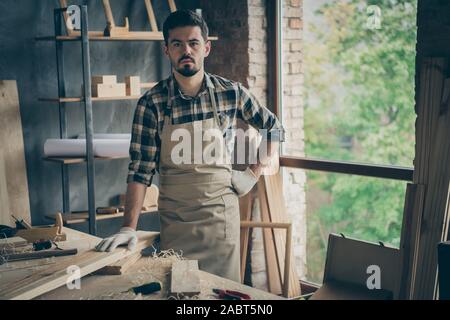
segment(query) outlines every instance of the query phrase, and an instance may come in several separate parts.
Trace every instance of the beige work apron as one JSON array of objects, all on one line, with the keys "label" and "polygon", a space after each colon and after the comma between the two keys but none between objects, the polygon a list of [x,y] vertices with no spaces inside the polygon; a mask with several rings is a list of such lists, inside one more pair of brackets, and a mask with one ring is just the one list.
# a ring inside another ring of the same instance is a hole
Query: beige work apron
[{"label": "beige work apron", "polygon": [[[235,281],[240,282],[240,221],[238,195],[232,189],[231,179],[232,165],[228,162],[208,164],[195,161],[193,151],[190,164],[174,162],[171,156],[173,147],[181,141],[171,141],[171,136],[174,130],[181,129],[189,131],[192,144],[197,133],[203,135],[206,129],[220,129],[220,123],[213,91],[209,87],[209,94],[214,114],[213,118],[175,125],[172,124],[172,111],[170,97],[174,96],[169,92],[168,112],[164,115],[164,123],[161,135],[161,144],[159,165],[160,181],[160,190],[159,205],[161,232],[161,250],[173,249],[183,254],[184,258],[198,260],[200,269]],[[228,152],[222,135],[215,136],[222,147],[223,152]],[[206,141],[201,140],[202,150],[208,150],[214,140]]]}]

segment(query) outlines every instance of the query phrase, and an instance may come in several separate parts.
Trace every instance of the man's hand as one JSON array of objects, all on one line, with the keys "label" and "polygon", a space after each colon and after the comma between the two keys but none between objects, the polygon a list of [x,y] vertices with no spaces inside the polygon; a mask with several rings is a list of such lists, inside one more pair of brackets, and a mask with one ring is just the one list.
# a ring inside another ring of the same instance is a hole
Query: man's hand
[{"label": "man's hand", "polygon": [[248,193],[258,181],[258,177],[254,174],[250,168],[248,168],[244,171],[242,171],[232,170],[232,176],[231,180],[232,184],[238,195],[238,196],[242,196]]},{"label": "man's hand", "polygon": [[110,237],[103,239],[96,247],[96,251],[106,251],[110,252],[116,249],[119,245],[128,244],[128,249],[133,250],[136,246],[138,240],[137,233],[133,228],[126,227],[122,227],[118,233]]}]

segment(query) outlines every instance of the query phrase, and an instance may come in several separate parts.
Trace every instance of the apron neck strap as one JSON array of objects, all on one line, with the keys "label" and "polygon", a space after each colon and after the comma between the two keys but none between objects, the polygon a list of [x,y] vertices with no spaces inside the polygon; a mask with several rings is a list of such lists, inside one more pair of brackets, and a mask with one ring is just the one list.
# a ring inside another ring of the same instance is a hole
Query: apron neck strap
[{"label": "apron neck strap", "polygon": [[207,87],[209,88],[209,94],[212,107],[213,111],[217,126],[220,128],[221,125],[220,120],[218,114],[217,106],[215,98],[215,95],[213,90],[211,87]]},{"label": "apron neck strap", "polygon": [[[168,97],[167,106],[164,113],[164,123],[172,123],[172,118],[173,112],[172,108],[174,97],[175,99],[174,92],[174,80],[175,82],[174,76],[171,80],[171,82],[168,87]],[[218,126],[220,127],[220,120],[218,114],[217,105],[213,88],[208,86],[208,90],[213,111],[214,117]],[[206,73],[205,76],[206,78]]]}]

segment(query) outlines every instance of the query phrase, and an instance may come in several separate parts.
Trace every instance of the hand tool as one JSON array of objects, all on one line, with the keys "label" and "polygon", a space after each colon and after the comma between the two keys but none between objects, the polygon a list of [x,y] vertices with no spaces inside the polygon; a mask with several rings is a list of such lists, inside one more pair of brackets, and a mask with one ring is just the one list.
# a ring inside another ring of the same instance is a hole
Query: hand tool
[{"label": "hand tool", "polygon": [[46,250],[35,252],[26,253],[14,254],[1,255],[0,264],[1,264],[8,262],[23,260],[38,259],[57,256],[61,256],[72,255],[77,254],[78,250],[75,248],[76,249],[60,250]]},{"label": "hand tool", "polygon": [[44,250],[46,249],[50,249],[52,246],[52,242],[49,240],[42,240],[34,242],[33,243],[33,249],[36,251]]},{"label": "hand tool", "polygon": [[131,288],[128,290],[121,293],[135,292],[133,293],[138,294],[140,293],[143,295],[147,295],[152,293],[157,292],[161,290],[161,283],[159,282],[152,282],[139,286]]},{"label": "hand tool", "polygon": [[212,289],[214,293],[218,294],[219,295],[219,299],[230,300],[251,300],[251,297],[248,295],[237,291],[220,289]]},{"label": "hand tool", "polygon": [[15,218],[16,228],[19,229],[31,229],[32,227],[29,223],[22,219],[19,220],[18,218],[13,215],[11,215],[14,220]]},{"label": "hand tool", "polygon": [[161,283],[159,282],[150,282],[150,283],[142,285],[137,287],[133,287],[132,289],[135,294],[139,294],[140,293],[144,295],[150,294],[161,290]]}]

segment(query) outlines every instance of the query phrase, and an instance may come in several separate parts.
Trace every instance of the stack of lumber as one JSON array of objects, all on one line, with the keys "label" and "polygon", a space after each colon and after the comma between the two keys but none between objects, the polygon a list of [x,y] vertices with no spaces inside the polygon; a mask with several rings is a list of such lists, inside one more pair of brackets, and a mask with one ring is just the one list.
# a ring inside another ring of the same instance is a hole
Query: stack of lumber
[{"label": "stack of lumber", "polygon": [[450,80],[447,76],[448,61],[443,58],[424,58],[421,64],[418,87],[416,107],[417,118],[416,123],[416,155],[414,163],[414,174],[413,178],[414,186],[410,186],[411,191],[407,195],[408,202],[405,206],[404,229],[402,233],[402,242],[404,270],[407,274],[404,278],[404,298],[417,299],[431,299],[436,298],[437,290],[437,244],[447,239],[448,225],[449,219],[448,198],[450,175]]}]

